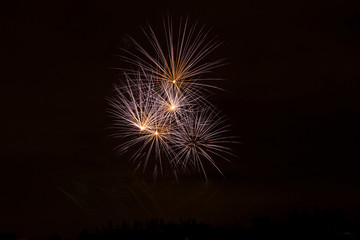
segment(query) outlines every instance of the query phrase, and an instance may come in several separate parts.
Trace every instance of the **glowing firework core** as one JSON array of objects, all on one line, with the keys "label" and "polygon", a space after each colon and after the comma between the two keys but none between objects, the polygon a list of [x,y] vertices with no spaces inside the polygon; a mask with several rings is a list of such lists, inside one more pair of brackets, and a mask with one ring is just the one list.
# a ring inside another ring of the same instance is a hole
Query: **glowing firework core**
[{"label": "glowing firework core", "polygon": [[176,110],[176,105],[171,105],[170,108],[172,111]]}]

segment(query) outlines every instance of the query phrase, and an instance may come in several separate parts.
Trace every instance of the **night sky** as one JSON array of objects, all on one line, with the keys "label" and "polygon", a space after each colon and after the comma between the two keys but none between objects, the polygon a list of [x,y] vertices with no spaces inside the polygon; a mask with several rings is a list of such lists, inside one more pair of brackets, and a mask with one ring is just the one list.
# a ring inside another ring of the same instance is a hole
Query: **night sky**
[{"label": "night sky", "polygon": [[[359,158],[360,110],[359,106],[360,54],[360,4],[356,1],[316,1],[312,0],[290,1],[201,1],[126,1],[104,0],[56,1],[14,1],[1,8],[1,48],[2,67],[0,85],[1,110],[0,195],[0,232],[15,232],[20,236],[47,236],[53,234],[64,236],[76,236],[84,227],[105,225],[110,220],[116,223],[138,219],[161,218],[167,221],[177,221],[190,218],[215,225],[234,224],[249,226],[253,217],[268,216],[274,221],[281,221],[286,218],[289,209],[299,206],[319,206],[324,209],[353,209],[360,206]],[[223,112],[232,124],[232,133],[242,143],[234,146],[237,155],[232,164],[220,163],[225,177],[210,168],[208,183],[198,173],[182,177],[178,183],[172,178],[159,178],[155,185],[151,177],[133,171],[134,166],[128,162],[128,156],[116,154],[113,150],[117,143],[110,137],[107,97],[112,95],[112,84],[118,82],[121,50],[128,45],[128,34],[143,42],[141,27],[148,23],[157,27],[168,12],[175,20],[184,15],[212,29],[211,35],[225,42],[209,56],[214,60],[224,57],[228,64],[216,70],[216,74],[226,80],[220,83],[225,92],[218,91],[211,99]]]}]

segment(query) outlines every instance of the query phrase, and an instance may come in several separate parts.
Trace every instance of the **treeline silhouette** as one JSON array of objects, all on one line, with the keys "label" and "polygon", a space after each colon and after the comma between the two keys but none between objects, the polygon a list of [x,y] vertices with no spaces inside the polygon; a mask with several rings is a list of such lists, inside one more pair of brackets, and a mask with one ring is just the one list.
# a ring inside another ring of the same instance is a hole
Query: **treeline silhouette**
[{"label": "treeline silhouette", "polygon": [[252,226],[246,229],[236,225],[227,225],[219,227],[214,227],[205,223],[198,223],[194,220],[180,221],[180,223],[165,223],[161,220],[153,219],[146,221],[136,221],[131,224],[125,222],[120,225],[115,226],[110,222],[107,227],[103,227],[92,231],[84,230],[80,233],[78,240],[98,240],[102,239],[106,240],[125,239],[133,240],[142,239],[179,240],[211,240],[215,239],[232,240],[238,239],[245,240],[269,239],[292,240],[335,239],[333,240],[359,239],[360,227],[360,215],[358,211],[355,211],[350,214],[343,210],[321,211],[319,207],[300,207],[289,210],[288,219],[281,223],[271,223],[270,217],[257,217],[252,220]]},{"label": "treeline silhouette", "polygon": [[[94,228],[81,231],[77,240],[136,240],[140,239],[175,240],[213,240],[217,239],[232,240],[238,239],[245,240],[269,239],[292,240],[317,240],[322,239],[351,240],[360,239],[360,213],[356,210],[350,214],[343,210],[321,211],[319,207],[299,207],[290,210],[287,221],[279,223],[272,223],[270,217],[257,217],[252,220],[252,226],[246,229],[236,225],[227,225],[219,227],[215,227],[205,223],[198,223],[194,220],[181,221],[178,223],[166,223],[160,219],[151,219],[144,221],[125,222],[115,225],[111,222],[99,228]],[[10,233],[0,234],[0,240],[13,240],[17,239],[16,234]],[[50,240],[60,240],[58,236],[53,236]]]}]

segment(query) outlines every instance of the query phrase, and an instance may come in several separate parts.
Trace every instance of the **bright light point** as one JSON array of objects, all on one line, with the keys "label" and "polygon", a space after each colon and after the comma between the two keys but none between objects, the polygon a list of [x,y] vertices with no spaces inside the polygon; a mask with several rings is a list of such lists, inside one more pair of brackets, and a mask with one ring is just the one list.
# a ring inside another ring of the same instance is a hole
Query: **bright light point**
[{"label": "bright light point", "polygon": [[141,129],[139,130],[144,130],[146,128],[143,126],[138,127]]},{"label": "bright light point", "polygon": [[176,80],[171,81],[175,84],[176,82]]},{"label": "bright light point", "polygon": [[175,105],[171,105],[170,109],[173,110],[177,109],[176,108],[176,106]]},{"label": "bright light point", "polygon": [[155,135],[158,135],[158,131],[155,131]]}]

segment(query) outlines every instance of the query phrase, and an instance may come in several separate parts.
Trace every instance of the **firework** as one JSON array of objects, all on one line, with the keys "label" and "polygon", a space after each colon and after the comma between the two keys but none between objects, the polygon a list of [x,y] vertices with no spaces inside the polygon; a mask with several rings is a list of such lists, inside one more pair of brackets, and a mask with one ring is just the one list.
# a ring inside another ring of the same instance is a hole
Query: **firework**
[{"label": "firework", "polygon": [[204,158],[206,160],[221,173],[222,173],[213,159],[212,155],[220,157],[228,161],[224,154],[225,153],[231,154],[231,149],[223,145],[230,141],[231,137],[225,135],[228,132],[227,125],[224,125],[225,120],[219,114],[215,113],[213,109],[208,108],[196,113],[191,116],[184,116],[178,126],[173,135],[172,143],[176,156],[177,164],[180,168],[181,171],[187,171],[190,169],[197,169],[202,172],[207,180],[207,177],[203,162]]},{"label": "firework", "polygon": [[[132,161],[136,164],[136,169],[141,168],[145,170],[151,167],[155,178],[160,171],[162,175],[164,166],[168,166],[175,175],[197,169],[207,178],[205,167],[205,161],[214,167],[221,173],[220,169],[213,158],[213,155],[224,159],[224,153],[230,153],[231,149],[226,146],[230,138],[226,136],[227,130],[223,119],[215,108],[206,100],[206,94],[209,88],[217,88],[209,83],[216,78],[203,77],[222,64],[221,60],[210,62],[204,62],[204,58],[215,48],[220,44],[215,39],[207,40],[208,33],[196,25],[189,27],[188,20],[180,24],[175,35],[171,20],[164,21],[165,37],[165,44],[162,45],[154,31],[149,25],[148,30],[144,32],[151,46],[152,51],[146,49],[133,39],[132,40],[136,49],[135,53],[128,51],[124,59],[134,66],[129,70],[123,70],[124,81],[115,87],[115,95],[110,100],[110,112],[114,118],[114,127],[116,131],[112,136],[122,138],[123,143],[118,146],[119,152],[133,151]],[[154,52],[153,56],[150,52]]]},{"label": "firework", "polygon": [[[224,63],[222,59],[210,62],[203,62],[204,58],[208,56],[214,49],[218,47],[221,43],[214,38],[208,39],[209,31],[205,31],[204,27],[200,27],[196,24],[189,26],[187,18],[182,24],[180,21],[178,31],[174,32],[171,19],[169,18],[164,23],[164,34],[165,40],[163,45],[150,25],[147,30],[143,29],[148,41],[151,45],[152,49],[146,49],[134,39],[130,37],[137,51],[135,53],[127,51],[130,56],[123,56],[124,60],[143,70],[148,75],[152,75],[152,80],[158,89],[176,89],[176,91],[198,95],[202,93],[205,89],[212,88],[217,88],[207,82],[213,80],[220,80],[216,78],[205,77],[203,76],[210,72],[215,68],[220,66]],[[154,51],[154,54],[149,53]]]},{"label": "firework", "polygon": [[126,152],[130,148],[137,144],[138,148],[131,159],[137,164],[137,168],[143,167],[144,171],[148,165],[148,161],[151,153],[153,152],[158,160],[153,167],[154,175],[156,175],[159,167],[162,171],[162,154],[170,156],[172,151],[168,144],[172,125],[163,108],[164,106],[159,102],[157,94],[150,85],[145,89],[143,85],[137,84],[125,75],[126,79],[126,85],[122,86],[115,86],[116,95],[110,99],[110,103],[111,107],[110,112],[115,118],[114,125],[116,132],[113,136],[123,138],[123,143],[118,146],[119,152]]}]

